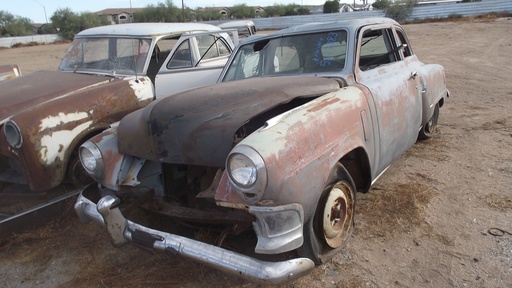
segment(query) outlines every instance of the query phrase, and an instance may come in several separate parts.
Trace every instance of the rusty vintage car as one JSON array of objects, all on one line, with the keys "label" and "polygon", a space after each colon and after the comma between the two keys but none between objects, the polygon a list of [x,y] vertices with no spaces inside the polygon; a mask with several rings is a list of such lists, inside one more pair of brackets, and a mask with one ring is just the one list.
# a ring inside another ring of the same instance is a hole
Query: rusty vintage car
[{"label": "rusty vintage car", "polygon": [[[353,226],[357,192],[367,192],[381,173],[419,139],[427,139],[437,134],[438,111],[449,95],[442,65],[422,63],[414,53],[403,28],[393,20],[384,17],[325,23],[314,23],[247,38],[231,55],[218,84],[194,89],[154,102],[145,108],[129,114],[111,128],[84,143],[80,150],[82,165],[99,184],[83,188],[74,208],[83,221],[93,220],[105,226],[115,245],[131,242],[140,247],[184,256],[249,280],[275,284],[296,279],[337,254],[350,237]],[[253,256],[157,229],[150,224],[143,225],[124,216],[124,208],[135,206],[185,222],[224,224],[227,230],[219,235],[222,240],[226,233],[239,233],[247,229],[253,231],[257,238]],[[257,255],[291,253],[295,257],[275,261],[263,260]]]},{"label": "rusty vintage car", "polygon": [[68,49],[57,71],[39,71],[10,80],[0,82],[0,125],[3,132],[0,136],[0,181],[28,184],[31,190],[48,190],[66,181],[77,185],[91,181],[80,164],[76,148],[90,137],[104,130],[130,112],[142,108],[154,100],[191,88],[216,82],[235,45],[230,34],[213,25],[196,23],[134,23],[91,28],[78,33]]}]

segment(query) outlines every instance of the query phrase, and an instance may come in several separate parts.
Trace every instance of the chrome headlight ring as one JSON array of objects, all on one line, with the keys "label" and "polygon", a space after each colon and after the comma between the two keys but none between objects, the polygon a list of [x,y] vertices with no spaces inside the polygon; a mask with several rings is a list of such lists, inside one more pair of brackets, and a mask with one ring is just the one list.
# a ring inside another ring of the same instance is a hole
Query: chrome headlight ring
[{"label": "chrome headlight ring", "polygon": [[104,165],[101,152],[97,146],[89,141],[87,141],[81,145],[79,149],[79,155],[81,163],[87,173],[96,181],[100,181],[103,175],[104,171]]},{"label": "chrome headlight ring", "polygon": [[243,145],[238,145],[233,148],[227,158],[226,167],[230,181],[234,185],[236,190],[243,200],[250,204],[254,204],[261,199],[265,191],[267,184],[267,173],[264,161],[260,154],[250,147]]},{"label": "chrome headlight ring", "polygon": [[20,148],[23,143],[23,138],[20,130],[17,124],[12,120],[8,120],[4,125],[3,127],[3,131],[7,141],[14,148]]}]

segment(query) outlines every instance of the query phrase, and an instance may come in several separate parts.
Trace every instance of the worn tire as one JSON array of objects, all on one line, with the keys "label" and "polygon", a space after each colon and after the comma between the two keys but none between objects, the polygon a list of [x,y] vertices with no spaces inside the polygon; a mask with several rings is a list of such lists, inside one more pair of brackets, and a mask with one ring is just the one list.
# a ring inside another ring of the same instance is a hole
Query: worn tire
[{"label": "worn tire", "polygon": [[438,134],[439,134],[438,124],[439,112],[439,103],[437,103],[434,109],[434,112],[430,120],[426,123],[425,124],[419,132],[418,139],[420,141],[429,139]]},{"label": "worn tire", "polygon": [[326,185],[318,202],[315,214],[304,224],[304,243],[298,250],[299,255],[313,260],[318,265],[324,263],[338,253],[344,246],[352,233],[354,225],[355,203],[355,195],[356,191],[354,183],[351,177],[345,168],[340,164],[336,172],[337,178]]},{"label": "worn tire", "polygon": [[73,152],[71,156],[67,167],[66,174],[66,181],[76,187],[84,186],[93,182],[93,180],[85,170],[81,163],[77,152]]}]

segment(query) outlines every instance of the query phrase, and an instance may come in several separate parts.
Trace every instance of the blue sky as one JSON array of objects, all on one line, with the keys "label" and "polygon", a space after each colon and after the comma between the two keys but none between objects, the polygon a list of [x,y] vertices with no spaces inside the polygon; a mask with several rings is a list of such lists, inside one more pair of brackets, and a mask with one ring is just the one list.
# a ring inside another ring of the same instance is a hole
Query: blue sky
[{"label": "blue sky", "polygon": [[[35,23],[45,23],[45,9],[48,22],[56,10],[63,8],[70,8],[73,12],[78,13],[87,11],[94,12],[109,8],[130,8],[130,0],[0,0],[0,10],[6,11],[14,15],[29,18]],[[194,8],[201,7],[214,7],[231,6],[239,4],[245,4],[249,6],[270,6],[276,4],[288,4],[295,3],[305,5],[323,5],[326,0],[216,0],[212,1],[198,0],[183,0],[186,7]],[[131,0],[131,6],[134,8],[143,8],[150,4],[165,3],[165,0]],[[174,0],[173,2],[177,7],[181,7],[181,0]],[[341,1],[342,2],[353,3],[353,0]],[[356,4],[361,4],[362,0],[356,0]]]}]

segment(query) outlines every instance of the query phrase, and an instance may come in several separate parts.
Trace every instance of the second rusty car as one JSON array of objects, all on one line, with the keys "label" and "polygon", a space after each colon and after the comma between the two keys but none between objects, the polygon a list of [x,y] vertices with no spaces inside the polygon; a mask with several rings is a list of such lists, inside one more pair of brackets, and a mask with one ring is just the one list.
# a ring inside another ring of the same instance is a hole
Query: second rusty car
[{"label": "second rusty car", "polygon": [[[335,22],[307,24],[266,35],[249,37],[235,50],[221,76],[219,84],[194,89],[160,100],[126,116],[110,129],[84,143],[80,150],[82,165],[98,183],[83,189],[74,208],[83,221],[92,219],[104,225],[115,244],[131,242],[141,247],[184,256],[232,274],[256,281],[276,284],[295,279],[334,256],[345,244],[352,232],[355,213],[356,192],[367,192],[379,175],[419,139],[426,139],[436,135],[439,110],[448,95],[443,67],[437,64],[423,64],[415,55],[402,27],[386,17]],[[257,256],[244,254],[162,230],[127,219],[123,208],[141,204],[144,209],[185,222],[221,224],[227,228],[220,236],[252,229],[257,239],[253,249]],[[278,254],[297,252],[292,258],[279,261],[262,260],[257,254]]]},{"label": "second rusty car", "polygon": [[90,180],[80,164],[76,148],[87,139],[103,130],[130,112],[141,108],[155,100],[191,88],[216,82],[235,44],[229,35],[216,26],[197,23],[132,23],[91,28],[78,33],[68,49],[57,71],[39,71],[0,83],[0,177],[1,181],[27,184],[31,190],[45,190],[55,187],[65,181],[78,185]]}]

